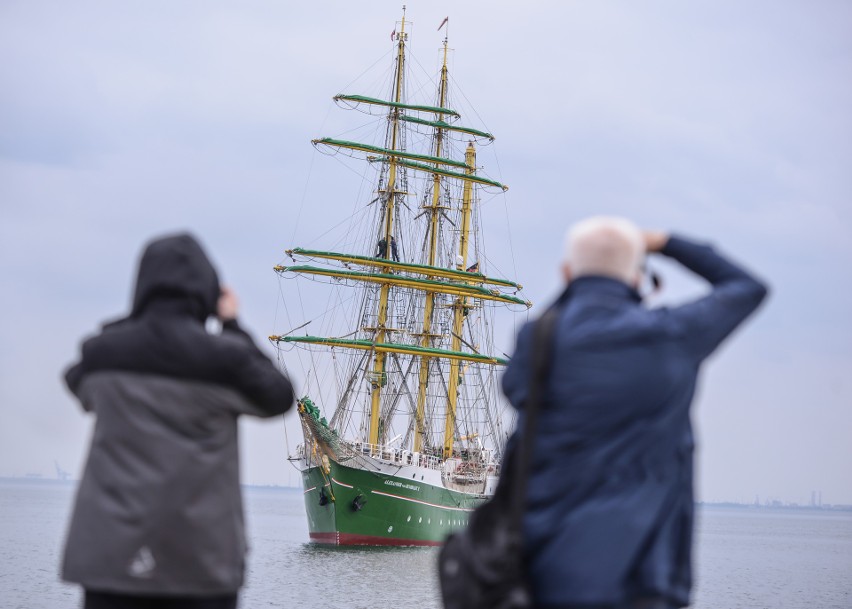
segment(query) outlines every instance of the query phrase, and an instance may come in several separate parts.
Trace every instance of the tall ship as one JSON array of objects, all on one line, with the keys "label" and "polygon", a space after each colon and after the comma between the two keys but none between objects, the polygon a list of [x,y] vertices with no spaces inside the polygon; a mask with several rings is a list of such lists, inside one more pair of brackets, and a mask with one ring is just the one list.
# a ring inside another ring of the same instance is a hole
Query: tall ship
[{"label": "tall ship", "polygon": [[[368,95],[362,91],[347,91],[333,97],[338,106],[364,114],[373,134],[356,139],[349,135],[312,140],[319,151],[352,157],[368,182],[336,247],[295,247],[286,251],[287,263],[274,267],[284,281],[282,292],[293,293],[292,282],[315,281],[331,293],[327,302],[300,303],[303,316],[316,315],[318,323],[305,323],[270,339],[281,351],[295,347],[307,350],[310,366],[307,393],[297,404],[304,440],[289,458],[301,472],[310,536],[315,542],[338,545],[439,545],[453,529],[465,525],[472,510],[494,493],[508,430],[496,375],[508,360],[494,348],[495,319],[505,317],[502,308],[521,313],[532,305],[521,295],[522,286],[494,271],[485,251],[480,210],[482,201],[508,189],[477,165],[477,149],[495,140],[486,130],[466,126],[454,106],[447,61],[448,40],[444,29],[441,68],[427,86],[410,84],[407,22],[404,10],[391,35],[394,47],[383,91]],[[322,380],[316,372],[325,361]],[[308,331],[319,325],[322,335]],[[363,125],[352,131],[365,134]]]}]

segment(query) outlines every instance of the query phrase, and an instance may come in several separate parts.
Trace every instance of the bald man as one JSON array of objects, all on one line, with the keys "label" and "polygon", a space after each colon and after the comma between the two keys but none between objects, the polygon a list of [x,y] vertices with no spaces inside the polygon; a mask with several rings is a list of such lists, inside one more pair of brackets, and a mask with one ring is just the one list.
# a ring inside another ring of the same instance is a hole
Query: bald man
[{"label": "bald man", "polygon": [[[672,609],[688,606],[691,586],[691,539],[693,523],[693,437],[689,414],[701,363],[753,312],[768,293],[764,284],[708,246],[660,232],[642,231],[624,218],[595,217],[579,222],[568,231],[562,269],[568,287],[557,302],[558,320],[551,350],[550,372],[544,387],[530,474],[524,528],[528,572],[537,608],[548,609]],[[678,307],[646,309],[638,292],[647,253],[667,256],[708,281],[712,289],[706,296]],[[520,414],[519,429],[523,426],[532,348],[532,323],[519,333],[515,352],[503,378],[503,391]]]}]

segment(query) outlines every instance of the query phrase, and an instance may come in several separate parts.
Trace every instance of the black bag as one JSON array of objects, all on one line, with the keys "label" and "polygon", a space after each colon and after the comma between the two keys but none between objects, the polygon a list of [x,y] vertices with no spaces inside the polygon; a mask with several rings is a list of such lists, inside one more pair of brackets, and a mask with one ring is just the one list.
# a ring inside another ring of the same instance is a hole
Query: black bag
[{"label": "black bag", "polygon": [[535,325],[529,391],[524,406],[526,420],[520,444],[504,462],[498,486],[493,497],[472,513],[467,528],[450,534],[439,554],[439,579],[445,609],[528,609],[532,607],[532,598],[522,562],[523,555],[522,530],[521,524],[531,453],[532,440],[535,430],[541,393],[551,355],[548,348],[557,316],[557,306],[549,309]]}]

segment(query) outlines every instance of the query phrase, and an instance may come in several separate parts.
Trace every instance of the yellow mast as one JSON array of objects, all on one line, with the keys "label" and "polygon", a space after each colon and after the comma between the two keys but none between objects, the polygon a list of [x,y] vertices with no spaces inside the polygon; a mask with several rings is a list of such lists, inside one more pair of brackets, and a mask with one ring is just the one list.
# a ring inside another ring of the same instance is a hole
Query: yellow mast
[{"label": "yellow mast", "polygon": [[[459,360],[450,360],[450,376],[448,386],[448,400],[445,424],[443,455],[444,459],[452,457],[458,395],[458,390],[462,372]],[[462,205],[462,215],[460,231],[458,269],[463,270],[467,267],[471,215],[473,196],[473,190],[471,182],[464,182]],[[467,297],[459,296],[453,306],[454,311],[451,350],[457,351],[461,349],[464,317],[467,309]],[[468,167],[466,172],[473,173],[476,165],[476,154],[474,145],[470,141],[465,154],[465,160]]]},{"label": "yellow mast", "polygon": [[[381,391],[385,383],[385,368],[386,352],[377,350],[373,370],[369,443],[379,444],[379,424],[381,416]],[[386,218],[384,230],[385,248],[385,257],[389,258],[392,251],[393,218],[396,190],[396,176],[397,162],[396,157],[390,156],[386,195]],[[401,103],[403,76],[405,41],[407,36],[405,32],[405,7],[403,7],[403,14],[398,39],[398,50],[396,72],[395,99],[396,104]],[[375,343],[385,343],[390,284],[385,284],[380,288],[379,307]],[[390,149],[397,149],[399,123],[399,108],[395,107],[390,114],[392,131]]]},{"label": "yellow mast", "polygon": [[[418,392],[415,421],[414,453],[422,450],[426,430],[424,421],[426,397],[429,377],[429,364],[431,358],[423,356],[420,363]],[[440,214],[443,207],[440,203],[440,192],[441,176],[436,173],[433,177],[432,205],[427,207],[431,213],[428,265],[435,267],[438,247],[438,226]],[[421,346],[429,348],[433,336],[431,332],[435,298],[435,293],[427,292],[425,302],[423,328],[421,342]],[[445,107],[447,86],[447,59],[448,41],[445,36],[443,44],[443,59],[439,92],[439,107]],[[444,130],[438,127],[435,132],[436,138],[434,156],[439,157],[442,153]],[[438,120],[443,122],[444,114],[438,114]]]}]

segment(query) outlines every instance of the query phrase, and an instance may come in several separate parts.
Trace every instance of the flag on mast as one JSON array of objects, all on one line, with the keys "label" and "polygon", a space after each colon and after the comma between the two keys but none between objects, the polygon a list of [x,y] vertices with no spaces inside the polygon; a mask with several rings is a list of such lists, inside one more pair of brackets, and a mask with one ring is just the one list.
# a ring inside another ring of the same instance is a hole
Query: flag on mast
[{"label": "flag on mast", "polygon": [[446,24],[448,23],[448,15],[441,23],[438,28],[438,31]]}]

